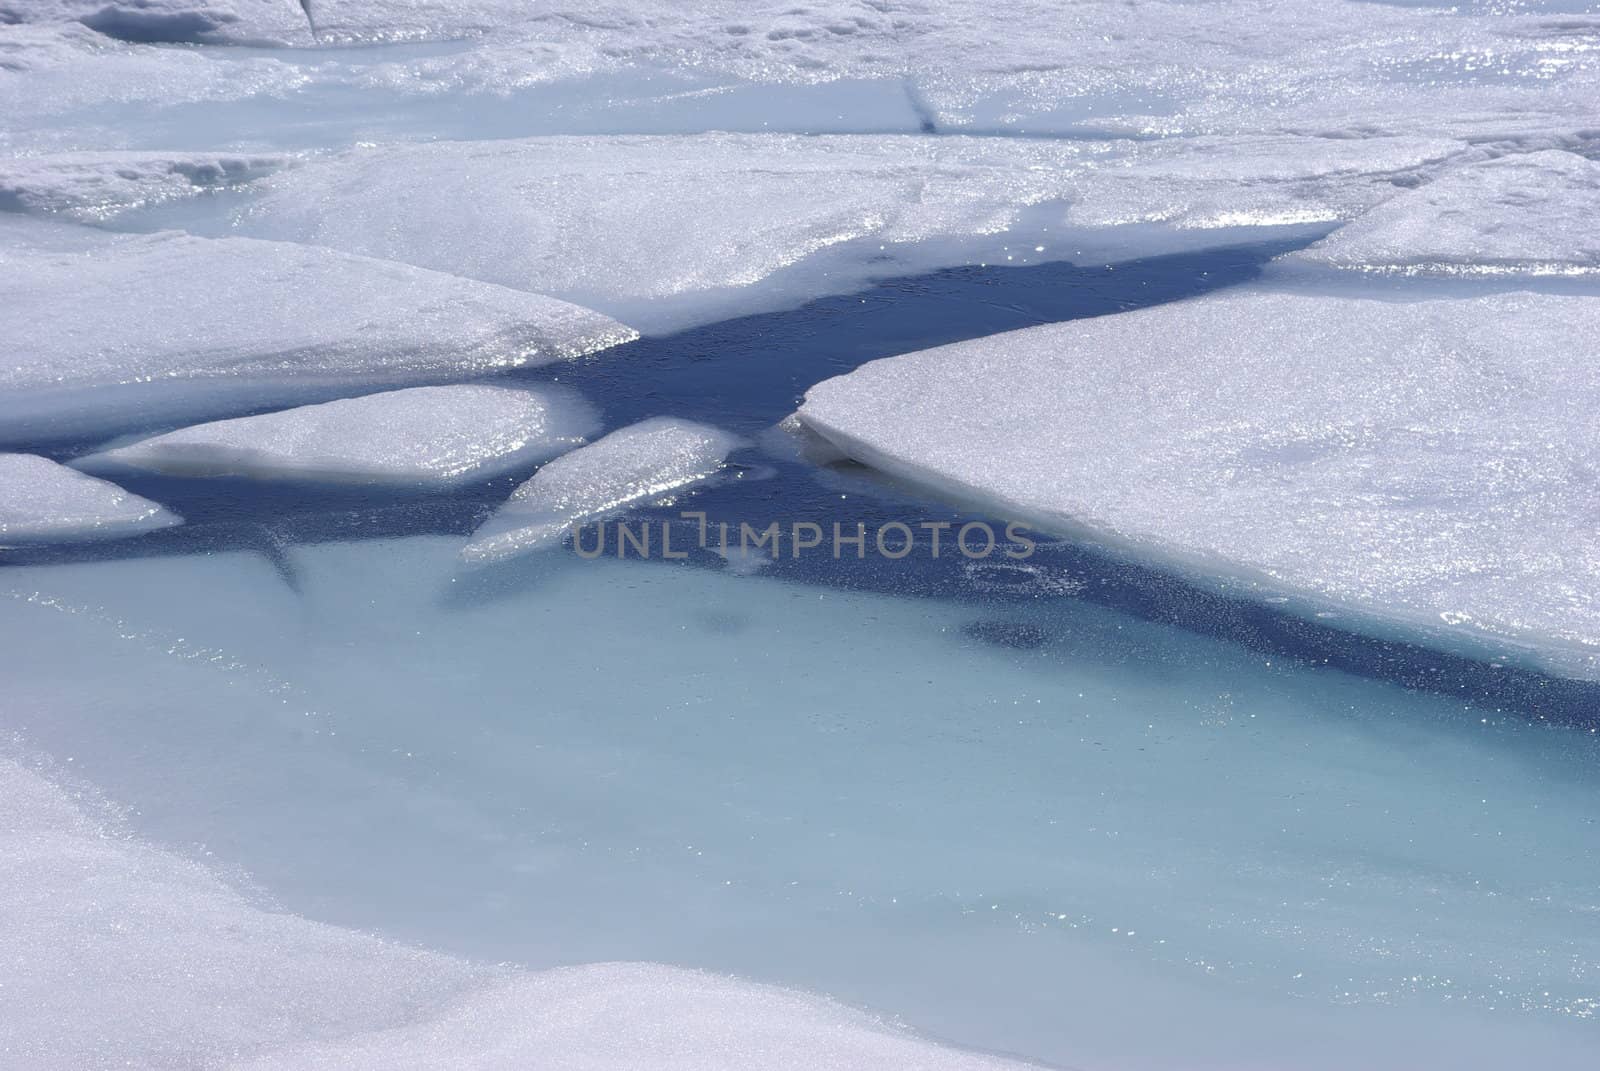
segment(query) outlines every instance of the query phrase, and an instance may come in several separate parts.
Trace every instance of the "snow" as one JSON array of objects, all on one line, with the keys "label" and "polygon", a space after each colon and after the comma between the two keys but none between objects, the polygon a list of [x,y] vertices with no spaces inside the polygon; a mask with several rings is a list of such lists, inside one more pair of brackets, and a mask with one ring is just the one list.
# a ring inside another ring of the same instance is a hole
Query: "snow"
[{"label": "snow", "polygon": [[22,542],[57,541],[122,537],[180,524],[182,520],[158,504],[128,492],[111,483],[85,475],[45,458],[26,454],[0,453],[0,545]]},{"label": "snow", "polygon": [[490,562],[559,544],[573,527],[608,516],[632,504],[684,489],[715,474],[738,442],[734,436],[709,426],[675,418],[656,417],[625,427],[551,462],[515,490],[510,499],[476,531],[461,555],[468,562]]},{"label": "snow", "polygon": [[263,45],[310,46],[319,42],[363,42],[443,40],[476,35],[528,16],[529,5],[521,0],[151,0],[149,0],[0,0],[0,23],[76,21],[110,37],[136,43]]},{"label": "snow", "polygon": [[49,216],[62,216],[81,221],[104,222],[127,210],[157,204],[247,182],[285,165],[285,157],[218,154],[158,154],[103,152],[83,152],[17,158],[0,161],[0,209]]},{"label": "snow", "polygon": [[0,1022],[0,1052],[40,1071],[118,1066],[342,1067],[628,1066],[676,1069],[918,1066],[953,1071],[999,1071],[1024,1065],[934,1046],[871,1017],[805,994],[654,964],[609,964],[539,973],[482,967],[270,909],[199,863],[124,835],[89,788],[70,791],[8,757],[0,756],[0,845],[10,865],[0,870],[0,928],[8,953],[0,971],[9,1010]]},{"label": "snow", "polygon": [[89,469],[129,467],[182,476],[244,476],[315,481],[444,487],[462,484],[549,459],[580,444],[600,426],[593,408],[579,398],[553,388],[514,389],[479,385],[453,385],[399,390],[185,428],[99,453],[75,463]]},{"label": "snow", "polygon": [[1600,387],[1592,373],[1600,331],[1600,299],[1526,293],[1421,301],[1264,293],[1227,293],[1152,309],[1020,331],[875,362],[810,389],[798,414],[801,422],[855,459],[893,475],[969,498],[1000,514],[1104,541],[1124,553],[1353,622],[1587,678],[1600,677],[1600,506],[1591,489],[1600,426]]},{"label": "snow", "polygon": [[928,1071],[1021,1071],[1025,1063],[931,1045],[880,1020],[809,995],[661,965],[610,963],[554,970],[518,978],[458,1003],[430,1021],[332,1044],[300,1048],[241,1065],[241,1069],[303,1071],[322,1069],[449,1069],[471,1067],[639,1068],[648,1071],[878,1071],[884,1068],[916,1068]]},{"label": "snow", "polygon": [[252,407],[317,400],[376,387],[465,378],[578,357],[630,339],[634,333],[607,317],[560,301],[400,265],[296,245],[236,238],[209,240],[170,232],[144,236],[120,236],[14,217],[0,220],[0,346],[15,355],[0,371],[0,437],[40,439],[141,428]]},{"label": "snow", "polygon": [[1412,275],[1590,275],[1600,272],[1600,163],[1560,150],[1547,150],[1451,169],[1416,189],[1406,191],[1377,206],[1289,260],[1340,269]]},{"label": "snow", "polygon": [[201,43],[276,44],[312,39],[298,0],[0,0],[0,23],[42,23],[76,21],[106,36],[130,42],[196,44]]},{"label": "snow", "polygon": [[7,757],[0,757],[0,841],[9,865],[0,870],[0,929],[8,953],[0,969],[0,982],[7,994],[7,1014],[0,1018],[0,1051],[20,1066],[44,1069],[213,1064],[275,1042],[339,1036],[353,1029],[376,1029],[402,1022],[414,1009],[450,997],[478,979],[466,965],[264,909],[203,866],[122,835],[83,788],[70,792]]}]

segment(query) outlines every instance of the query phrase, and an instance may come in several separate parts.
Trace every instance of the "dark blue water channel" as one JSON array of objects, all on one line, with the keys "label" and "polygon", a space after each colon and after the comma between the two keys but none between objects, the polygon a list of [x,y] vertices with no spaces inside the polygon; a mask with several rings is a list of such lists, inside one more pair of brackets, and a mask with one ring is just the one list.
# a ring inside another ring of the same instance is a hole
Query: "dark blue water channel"
[{"label": "dark blue water channel", "polygon": [[[576,389],[603,411],[607,429],[659,414],[686,417],[733,430],[750,440],[730,474],[685,499],[636,511],[639,520],[670,521],[686,508],[706,512],[710,524],[841,523],[847,528],[973,519],[955,507],[885,483],[852,464],[818,467],[773,444],[772,427],[795,409],[809,386],[873,359],[1013,329],[1160,304],[1247,282],[1289,244],[1269,244],[1157,257],[1110,266],[1042,265],[965,267],[884,281],[864,291],[634,342],[581,361],[510,373],[505,382],[559,382]],[[969,635],[986,642],[1022,648],[1069,643],[1047,611],[1052,600],[1079,598],[1245,646],[1273,657],[1310,663],[1461,698],[1470,717],[1531,719],[1593,729],[1600,726],[1600,686],[1354,634],[1123,561],[1095,547],[1057,540],[1042,542],[1022,567],[997,556],[980,564],[957,554],[913,554],[899,560],[822,553],[759,563],[763,574],[809,584],[961,599],[974,606]],[[0,551],[0,565],[242,549],[256,550],[276,562],[287,584],[297,583],[287,549],[299,543],[433,533],[466,536],[530,473],[516,472],[467,489],[428,493],[141,475],[119,476],[119,483],[182,514],[186,525],[124,542]],[[685,565],[727,568],[722,556],[692,548]],[[98,445],[84,442],[42,451],[63,459]],[[496,574],[482,589],[517,582],[514,568]]]}]

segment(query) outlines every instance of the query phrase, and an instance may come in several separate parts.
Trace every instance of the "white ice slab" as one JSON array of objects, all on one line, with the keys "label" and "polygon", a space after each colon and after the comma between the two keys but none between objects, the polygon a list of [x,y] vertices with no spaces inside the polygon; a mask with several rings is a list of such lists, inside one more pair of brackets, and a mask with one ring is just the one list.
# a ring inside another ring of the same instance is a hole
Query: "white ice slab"
[{"label": "white ice slab", "polygon": [[1529,276],[1592,275],[1600,271],[1600,164],[1565,151],[1548,150],[1451,169],[1419,188],[1400,193],[1287,261],[1342,269],[1405,275],[1518,275]]},{"label": "white ice slab", "polygon": [[452,486],[550,458],[582,444],[600,426],[594,409],[575,395],[552,388],[512,389],[474,384],[405,389],[185,428],[89,456],[75,463],[90,471],[128,467],[184,476],[243,476],[328,482]]},{"label": "white ice slab", "polygon": [[713,427],[673,418],[657,417],[617,430],[596,442],[553,461],[516,489],[510,499],[482,525],[461,553],[468,562],[490,562],[558,544],[573,526],[606,516],[633,504],[685,488],[714,475],[739,442],[734,436]]},{"label": "white ice slab", "polygon": [[376,387],[464,379],[514,367],[543,364],[588,354],[633,337],[631,330],[600,314],[561,301],[414,268],[295,245],[239,239],[208,240],[174,233],[123,237],[17,217],[0,220],[0,346],[11,356],[0,370],[0,437],[54,438],[228,414],[243,407],[317,400]]},{"label": "white ice slab", "polygon": [[128,492],[114,484],[84,474],[39,456],[0,452],[0,545],[25,542],[62,541],[122,537],[180,524],[181,519],[158,504]]},{"label": "white ice slab", "polygon": [[[540,138],[473,143],[440,143],[360,149],[269,178],[266,198],[241,215],[240,226],[262,236],[318,243],[581,301],[645,326],[694,322],[852,288],[870,273],[901,270],[882,261],[934,240],[965,241],[969,247],[954,263],[998,253],[1023,207],[1064,195],[1076,160],[1100,150],[1072,145],[906,137],[808,137],[714,134],[683,137]],[[831,270],[774,279],[784,269],[821,261]]]},{"label": "white ice slab", "polygon": [[[1237,243],[1240,231],[1347,219],[1397,192],[1396,180],[1422,175],[1466,148],[1450,139],[1403,137],[1363,140],[1292,136],[1143,143],[1128,141],[1075,142],[916,136],[811,137],[715,134],[679,137],[548,138],[363,148],[264,179],[265,198],[241,212],[238,224],[248,234],[322,244],[559,296],[604,310],[647,329],[679,326],[855,289],[871,277],[966,263],[1075,259],[1084,248],[1081,231],[1134,223],[1191,229],[1180,245]],[[1118,236],[1120,258],[1173,246],[1171,237],[1139,242]]]},{"label": "white ice slab", "polygon": [[[1443,135],[1333,136],[1302,132],[1157,139],[1050,140],[920,136],[711,135],[601,138],[556,137],[360,148],[275,174],[255,184],[265,196],[237,212],[236,227],[256,236],[314,243],[564,297],[655,331],[786,305],[858,288],[871,278],[967,263],[1029,264],[1047,260],[1108,261],[1299,234],[1309,241],[1394,199],[1387,220],[1436,188],[1440,204],[1463,197],[1462,214],[1504,219],[1506,235],[1532,226],[1548,237],[1499,238],[1530,248],[1563,239],[1585,258],[1592,226],[1579,221],[1559,240],[1561,205],[1588,220],[1592,164],[1561,150],[1507,156],[1503,164],[1486,163],[1492,150]],[[1437,176],[1483,172],[1508,188],[1503,195],[1472,194]],[[1518,175],[1534,175],[1549,188],[1541,210],[1513,191]],[[479,206],[467,219],[453,209],[464,202]]]},{"label": "white ice slab", "polygon": [[243,183],[283,166],[287,157],[266,155],[79,152],[0,160],[0,209],[91,221],[105,221],[128,209],[152,205]]},{"label": "white ice slab", "polygon": [[1600,505],[1591,482],[1600,460],[1600,299],[1522,293],[1460,300],[1405,301],[1242,293],[1021,331],[879,361],[810,389],[800,420],[858,461],[1050,529],[1104,540],[1124,552],[1268,597],[1285,597],[1359,627],[1396,628],[1483,655],[1518,657],[1565,674],[1600,678]]},{"label": "white ice slab", "polygon": [[1402,184],[1418,182],[1447,161],[1468,151],[1464,143],[1449,138],[1405,136],[1346,138],[1277,134],[1268,136],[1202,137],[1167,140],[1133,146],[1124,157],[1085,172],[1075,183],[1074,198],[1065,218],[1072,225],[1088,229],[1147,223],[1198,231],[1336,223],[1351,218],[1397,194]]}]

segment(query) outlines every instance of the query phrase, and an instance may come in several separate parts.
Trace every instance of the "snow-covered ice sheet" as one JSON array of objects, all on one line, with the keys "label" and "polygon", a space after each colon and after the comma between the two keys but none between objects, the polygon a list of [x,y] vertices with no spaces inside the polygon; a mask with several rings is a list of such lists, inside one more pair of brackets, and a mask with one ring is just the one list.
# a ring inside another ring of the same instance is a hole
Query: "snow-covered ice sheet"
[{"label": "snow-covered ice sheet", "polygon": [[[241,137],[240,113],[213,114],[214,123],[200,125],[188,110],[210,104],[223,111],[250,99],[271,100],[279,106],[308,82],[308,74],[295,64],[262,55],[225,55],[230,50],[207,50],[122,43],[77,23],[7,25],[0,19],[0,112],[7,120],[0,132],[0,152],[8,153],[135,148],[163,152],[178,148],[209,149],[243,140],[251,153],[260,147],[259,135]],[[174,140],[175,130],[205,125],[205,141]],[[151,123],[154,118],[175,116],[177,123]]]},{"label": "snow-covered ice sheet", "polygon": [[[0,0],[0,23],[78,22],[112,38],[139,43],[311,46],[319,42],[363,42],[441,40],[472,36],[526,19],[540,7],[520,0],[215,0]],[[574,5],[565,13],[576,16],[581,9]]]},{"label": "snow-covered ice sheet", "polygon": [[[1073,146],[909,137],[807,137],[715,134],[680,137],[545,138],[362,148],[266,180],[266,196],[240,213],[244,233],[321,244],[555,295],[600,308],[644,328],[705,320],[853,288],[871,271],[894,272],[887,258],[918,243],[954,238],[996,253],[1023,207],[1063,195],[1076,158],[1096,151]],[[843,245],[849,249],[801,279],[778,273]],[[470,214],[452,210],[463,203],[475,206]]]},{"label": "snow-covered ice sheet", "polygon": [[481,385],[454,385],[405,389],[184,428],[80,459],[76,464],[91,471],[128,467],[182,476],[232,475],[330,482],[450,487],[549,459],[578,446],[600,426],[594,408],[575,395],[553,388],[516,389]]},{"label": "snow-covered ice sheet", "polygon": [[[0,0],[0,24],[76,22],[114,39],[140,43],[217,44],[269,44],[312,43],[310,28],[297,0]],[[324,6],[337,6],[340,0],[323,0]]]},{"label": "snow-covered ice sheet", "polygon": [[243,183],[284,166],[285,157],[220,154],[161,154],[102,152],[81,152],[0,160],[0,209],[98,222],[108,220],[127,210],[157,204]]},{"label": "snow-covered ice sheet", "polygon": [[[1178,245],[1235,243],[1267,229],[1350,219],[1468,148],[1452,139],[1401,137],[1362,140],[1303,136],[1145,143],[1121,140],[1079,142],[922,136],[708,135],[668,137],[553,138],[370,147],[308,163],[262,180],[264,197],[239,210],[235,226],[244,234],[321,244],[558,296],[601,309],[646,329],[663,329],[850,291],[872,277],[967,263],[1074,259],[1086,245],[1115,249],[1121,259]],[[1166,235],[1093,237],[1089,232],[1120,224],[1158,224]]]},{"label": "snow-covered ice sheet", "polygon": [[1024,1066],[929,1044],[882,1021],[809,995],[655,964],[607,964],[536,973],[478,966],[277,911],[264,895],[240,890],[203,864],[127,836],[111,809],[84,786],[67,787],[5,755],[0,758],[0,936],[8,951],[0,970],[7,1011],[0,1019],[0,1062],[37,1071],[80,1071],[90,1067],[389,1068],[540,1066],[675,1069],[792,1069],[822,1066],[854,1071],[904,1065],[956,1071],[997,1071]]},{"label": "snow-covered ice sheet", "polygon": [[1453,158],[1468,153],[1468,146],[1459,140],[1410,136],[1350,138],[1280,134],[1271,136],[1199,137],[1134,144],[1125,155],[1088,169],[1076,180],[1066,222],[1078,228],[1099,228],[1133,224],[1160,224],[1182,229],[1211,230],[1338,223],[1392,197]]},{"label": "snow-covered ice sheet", "polygon": [[1592,275],[1600,271],[1600,163],[1561,150],[1546,150],[1450,169],[1423,185],[1385,201],[1307,249],[1287,258],[1288,262],[1383,273],[1411,275],[1507,275],[1530,276]]},{"label": "snow-covered ice sheet", "polygon": [[0,371],[0,437],[64,438],[94,432],[141,428],[268,405],[315,400],[377,387],[462,379],[589,354],[633,337],[633,331],[603,315],[558,300],[410,267],[293,244],[239,239],[204,239],[176,233],[121,237],[71,225],[0,217],[0,346],[13,356]]},{"label": "snow-covered ice sheet", "polygon": [[[570,0],[530,5],[505,0],[435,3],[317,3],[324,41],[418,41],[385,49],[187,50],[116,41],[74,21],[0,26],[0,52],[31,73],[0,84],[0,104],[13,121],[4,136],[34,148],[130,146],[171,149],[189,128],[204,128],[221,138],[272,138],[288,114],[309,109],[339,129],[343,144],[426,112],[413,136],[472,138],[493,118],[497,135],[789,128],[799,110],[807,132],[875,130],[1155,136],[1302,133],[1358,138],[1384,133],[1483,139],[1592,136],[1600,69],[1600,15],[1517,7],[1510,11],[1419,9],[1350,0],[1214,0],[1202,3],[1088,0],[1065,9],[1050,0],[1020,0],[1000,10],[981,0],[925,0],[888,6],[857,0],[801,6],[779,0],[697,0],[664,6],[654,0],[623,0],[600,9]],[[92,25],[178,19],[184,37],[308,45],[310,37],[292,0],[153,0],[148,6],[109,0],[93,7]],[[93,4],[11,0],[21,17],[74,17]],[[248,135],[219,113],[191,110],[201,102],[250,106]],[[484,102],[484,107],[437,111],[431,105],[447,97]],[[660,107],[672,95],[707,102],[706,109]],[[621,108],[586,106],[584,96],[622,99]],[[817,86],[856,86],[851,93],[816,95]],[[301,122],[292,128],[314,137],[317,124]],[[345,112],[353,93],[363,98],[359,112]]]},{"label": "snow-covered ice sheet", "polygon": [[559,544],[574,526],[607,516],[636,503],[687,488],[715,474],[739,441],[734,435],[706,425],[669,417],[656,417],[625,427],[549,463],[522,485],[476,532],[461,553],[464,560],[477,563],[490,562]]},{"label": "snow-covered ice sheet", "polygon": [[1125,553],[1238,584],[1264,597],[1284,597],[1357,627],[1397,628],[1480,654],[1526,660],[1563,674],[1600,678],[1600,503],[1592,489],[1600,448],[1600,298],[1523,293],[1415,302],[1296,294],[1228,293],[1130,313],[1029,329],[882,360],[811,388],[798,414],[801,422],[858,461],[1050,529],[1102,539]]},{"label": "snow-covered ice sheet", "polygon": [[[243,869],[289,912],[481,961],[544,966],[627,959],[680,963],[833,995],[953,1042],[1081,1067],[1502,1068],[1517,1062],[1580,1071],[1593,1067],[1597,934],[1589,922],[1600,860],[1588,849],[1597,738],[1256,652],[1060,597],[992,604],[870,595],[681,566],[541,554],[470,593],[458,573],[456,537],[288,547],[293,586],[259,553],[232,552],[0,570],[0,626],[9,648],[0,740],[15,732],[126,807],[134,833],[171,846],[204,845],[210,866]],[[421,1055],[456,1043],[458,1019],[480,1008],[484,1042],[500,1034],[494,1001],[463,996],[462,1011],[396,1015]],[[47,1029],[138,1040],[176,1020],[159,1001],[138,1030],[94,1032],[91,1006]],[[393,1057],[399,1036],[327,1041],[330,1061],[351,1052]],[[1031,651],[985,643],[986,623],[1038,631]],[[369,990],[322,996],[312,979],[309,1000],[343,1008]],[[155,963],[182,962],[182,918],[173,950],[148,953]],[[550,1020],[514,1011],[513,1033]],[[199,1023],[200,1043],[232,1028]]]},{"label": "snow-covered ice sheet", "polygon": [[123,537],[179,524],[181,519],[163,507],[104,480],[94,478],[47,459],[28,454],[0,453],[0,545],[24,542],[59,541]]}]

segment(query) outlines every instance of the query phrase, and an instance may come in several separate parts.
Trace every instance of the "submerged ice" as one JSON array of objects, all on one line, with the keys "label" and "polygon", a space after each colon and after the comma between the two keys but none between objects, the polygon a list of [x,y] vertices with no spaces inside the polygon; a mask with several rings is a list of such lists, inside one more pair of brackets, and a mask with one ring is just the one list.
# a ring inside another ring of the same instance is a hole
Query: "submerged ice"
[{"label": "submerged ice", "polygon": [[855,460],[1052,530],[1107,542],[1121,552],[1342,618],[1358,627],[1396,628],[1480,654],[1518,659],[1582,677],[1600,677],[1600,506],[1592,492],[1600,403],[1591,371],[1600,345],[1600,298],[1527,293],[1411,301],[1258,292],[1222,294],[1139,311],[1018,331],[871,363],[809,390],[798,419]]},{"label": "submerged ice", "polygon": [[[11,665],[1,724],[128,807],[135,833],[169,845],[204,845],[213,868],[243,867],[288,910],[485,962],[546,966],[636,959],[685,964],[830,994],[956,1042],[1071,1066],[1385,1068],[1592,1067],[1598,948],[1590,921],[1598,858],[1587,845],[1594,737],[1258,653],[1059,597],[990,605],[863,594],[682,566],[546,555],[469,592],[457,578],[458,539],[448,537],[288,548],[294,588],[258,553],[238,552],[4,570],[0,609]],[[119,877],[66,896],[94,873],[51,861],[51,900],[68,918],[4,944],[51,955],[0,964],[12,984],[61,985],[48,1014],[4,1020],[54,1052],[148,1053],[152,1037],[188,1053],[237,1037],[242,1056],[276,1066],[490,1065],[497,1050],[560,1066],[560,1052],[590,1053],[599,1066],[651,1064],[662,1043],[698,1058],[705,1043],[753,1059],[747,1041],[805,1056],[852,1037],[851,1017],[780,994],[635,967],[517,978],[438,1000],[435,970],[365,943],[324,963],[339,983],[276,981],[305,944],[354,940],[278,916],[238,918],[225,963],[174,983],[215,1008],[193,1031],[146,987],[232,919],[193,909],[141,919]],[[107,1010],[75,987],[146,958]],[[973,638],[1001,627],[1037,638],[1023,650]],[[960,1057],[878,1050],[879,1066]],[[76,961],[122,941],[128,951],[91,970]],[[34,871],[6,870],[0,885],[25,890]],[[62,916],[0,913],[7,928]],[[90,904],[105,928],[73,929]],[[750,1023],[744,996],[772,1012]],[[672,1021],[665,1038],[633,1027]],[[91,1029],[114,1010],[117,1034]],[[396,969],[396,985],[362,980]]]},{"label": "submerged ice", "polygon": [[185,428],[99,453],[77,463],[88,469],[131,467],[175,475],[210,476],[230,475],[338,482],[448,487],[551,458],[578,445],[599,427],[594,409],[577,396],[551,388],[516,389],[469,384],[399,390]]}]

